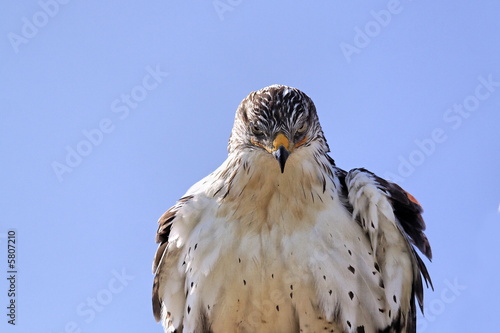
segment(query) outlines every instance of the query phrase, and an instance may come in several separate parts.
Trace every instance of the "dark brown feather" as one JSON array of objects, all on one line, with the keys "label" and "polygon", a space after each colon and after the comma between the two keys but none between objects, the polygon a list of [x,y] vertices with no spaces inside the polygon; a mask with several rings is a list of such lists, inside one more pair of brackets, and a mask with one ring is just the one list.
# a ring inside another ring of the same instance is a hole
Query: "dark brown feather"
[{"label": "dark brown feather", "polygon": [[159,322],[161,318],[161,301],[159,297],[159,275],[155,275],[153,284],[152,293],[152,301],[153,313],[156,321]]},{"label": "dark brown feather", "polygon": [[425,230],[426,226],[421,214],[424,210],[422,208],[411,195],[402,189],[399,185],[388,182],[378,177],[377,181],[383,181],[387,184],[384,184],[391,197],[394,213],[404,230],[411,240],[414,245],[430,260],[432,260],[432,252],[429,241],[423,231]]},{"label": "dark brown feather", "polygon": [[175,218],[177,212],[182,206],[194,196],[185,196],[178,200],[176,204],[168,210],[159,218],[158,223],[159,224],[156,237],[156,243],[162,243],[168,241],[168,237],[170,233],[172,223]]}]

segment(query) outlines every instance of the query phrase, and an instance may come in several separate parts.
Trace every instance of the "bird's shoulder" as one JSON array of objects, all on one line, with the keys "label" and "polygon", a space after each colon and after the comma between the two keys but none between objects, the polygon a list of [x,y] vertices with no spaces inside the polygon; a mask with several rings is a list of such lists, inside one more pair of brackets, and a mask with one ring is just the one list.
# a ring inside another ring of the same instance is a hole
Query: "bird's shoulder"
[{"label": "bird's shoulder", "polygon": [[174,224],[179,224],[190,225],[197,221],[200,212],[209,202],[211,198],[205,189],[208,188],[207,184],[210,180],[208,176],[192,186],[174,205],[165,211],[157,221],[158,225],[156,236],[156,241],[159,245],[153,264],[153,272],[155,272],[161,260],[161,257],[168,243],[173,241],[171,233]]},{"label": "bird's shoulder", "polygon": [[394,215],[395,222],[401,230],[410,240],[424,255],[430,259],[432,258],[432,254],[429,242],[424,232],[426,228],[425,222],[422,217],[423,208],[416,198],[397,184],[382,178],[371,172],[363,168],[356,168],[343,173],[344,177],[342,182],[345,184],[345,190],[353,207],[354,211],[362,209],[361,205],[369,204],[369,200],[385,200],[389,205],[388,207],[378,206],[379,211],[385,208],[391,209],[385,214]]}]

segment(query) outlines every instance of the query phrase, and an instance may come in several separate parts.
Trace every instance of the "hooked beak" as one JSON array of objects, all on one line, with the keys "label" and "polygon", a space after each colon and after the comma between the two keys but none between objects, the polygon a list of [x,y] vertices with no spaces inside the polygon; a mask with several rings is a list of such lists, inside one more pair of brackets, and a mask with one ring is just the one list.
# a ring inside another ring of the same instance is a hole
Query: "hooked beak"
[{"label": "hooked beak", "polygon": [[273,155],[277,160],[279,163],[281,171],[281,173],[284,173],[284,170],[286,162],[290,154],[290,153],[282,144],[277,150],[273,151]]},{"label": "hooked beak", "polygon": [[279,163],[282,174],[284,171],[285,165],[291,151],[289,149],[290,143],[288,138],[282,133],[278,133],[276,137],[273,142],[273,147],[270,152],[276,158]]}]

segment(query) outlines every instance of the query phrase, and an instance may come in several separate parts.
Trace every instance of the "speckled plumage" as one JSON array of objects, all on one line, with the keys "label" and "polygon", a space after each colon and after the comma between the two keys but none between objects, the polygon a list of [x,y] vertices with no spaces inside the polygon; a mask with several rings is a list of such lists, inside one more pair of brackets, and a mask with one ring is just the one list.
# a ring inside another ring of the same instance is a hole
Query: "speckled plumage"
[{"label": "speckled plumage", "polygon": [[228,149],[228,158],[218,169],[191,187],[184,196],[160,218],[157,239],[159,246],[154,261],[153,309],[156,319],[162,322],[165,332],[284,332],[416,332],[415,296],[421,308],[423,300],[422,276],[430,284],[428,272],[413,245],[430,259],[431,253],[429,243],[423,232],[425,225],[421,217],[421,207],[415,199],[397,185],[380,178],[365,169],[355,169],[347,172],[337,167],[328,155],[329,149],[320,126],[314,105],[308,96],[294,88],[276,85],[250,93],[238,107]]}]

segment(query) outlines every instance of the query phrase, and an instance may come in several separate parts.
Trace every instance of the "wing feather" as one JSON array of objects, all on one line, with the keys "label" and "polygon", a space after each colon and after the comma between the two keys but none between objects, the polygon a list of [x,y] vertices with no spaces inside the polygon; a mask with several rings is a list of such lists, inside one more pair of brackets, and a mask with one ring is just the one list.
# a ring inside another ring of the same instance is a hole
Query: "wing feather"
[{"label": "wing feather", "polygon": [[[415,332],[416,323],[415,297],[423,313],[423,289],[422,276],[428,287],[433,285],[426,267],[413,246],[417,248],[430,260],[432,256],[431,248],[428,240],[424,233],[425,223],[421,216],[422,208],[416,199],[398,185],[381,178],[363,168],[350,170],[345,176],[344,182],[348,193],[349,202],[352,207],[353,216],[365,230],[370,238],[374,252],[381,264],[384,276],[388,301],[394,295],[401,293],[398,297],[407,299],[406,304],[401,303],[398,310],[399,316],[392,322],[390,330],[404,326],[404,332]],[[406,260],[408,266],[401,266],[401,260]],[[408,254],[405,259],[401,255],[404,251]]]},{"label": "wing feather", "polygon": [[178,212],[183,205],[194,197],[192,196],[184,196],[172,207],[165,212],[158,220],[158,228],[156,236],[156,241],[159,245],[154,257],[152,269],[155,275],[153,284],[152,295],[152,303],[153,311],[156,321],[160,321],[161,317],[161,312],[162,304],[160,289],[160,276],[159,271],[164,258],[167,255],[169,242],[169,236],[174,222]]}]

